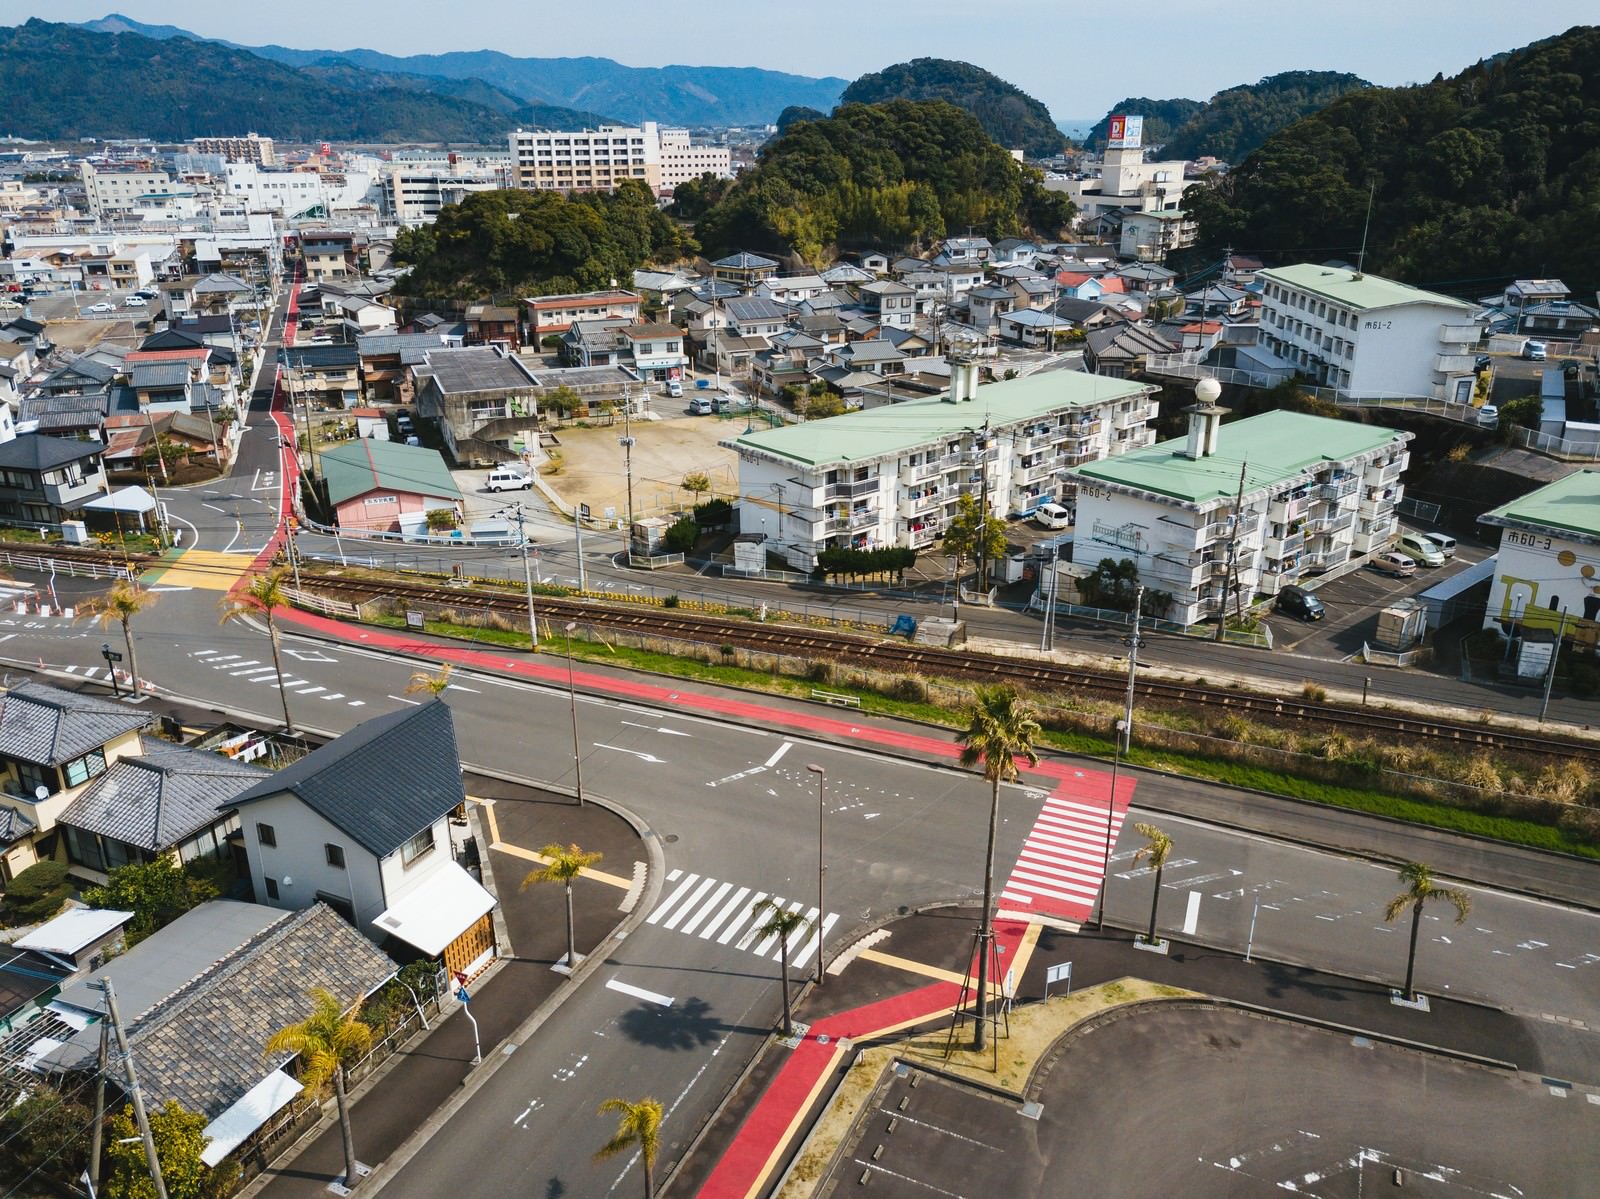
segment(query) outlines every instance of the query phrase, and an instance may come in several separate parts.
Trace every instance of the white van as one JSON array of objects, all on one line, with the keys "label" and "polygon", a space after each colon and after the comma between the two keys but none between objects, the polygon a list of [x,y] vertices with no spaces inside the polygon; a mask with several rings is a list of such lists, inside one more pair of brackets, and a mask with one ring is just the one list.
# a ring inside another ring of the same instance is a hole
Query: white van
[{"label": "white van", "polygon": [[1055,530],[1069,528],[1073,522],[1072,513],[1066,508],[1051,501],[1037,505],[1032,514],[1032,520],[1042,528]]},{"label": "white van", "polygon": [[1445,534],[1431,532],[1426,534],[1427,539],[1436,546],[1446,560],[1455,558],[1457,545],[1456,539]]},{"label": "white van", "polygon": [[518,467],[509,465],[503,465],[493,469],[488,477],[487,484],[489,491],[496,493],[505,490],[531,490],[532,483],[531,478]]},{"label": "white van", "polygon": [[672,398],[681,398],[683,394],[683,387],[681,382],[673,380],[666,383],[667,395]]}]

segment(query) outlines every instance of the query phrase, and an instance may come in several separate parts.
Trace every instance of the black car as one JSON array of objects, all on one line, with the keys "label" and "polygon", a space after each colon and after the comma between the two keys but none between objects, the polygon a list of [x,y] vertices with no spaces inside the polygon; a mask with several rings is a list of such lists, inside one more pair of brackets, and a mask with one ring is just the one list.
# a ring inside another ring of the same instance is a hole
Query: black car
[{"label": "black car", "polygon": [[1284,586],[1278,593],[1275,605],[1275,611],[1309,622],[1319,620],[1325,616],[1326,610],[1321,601],[1312,593],[1299,586]]}]

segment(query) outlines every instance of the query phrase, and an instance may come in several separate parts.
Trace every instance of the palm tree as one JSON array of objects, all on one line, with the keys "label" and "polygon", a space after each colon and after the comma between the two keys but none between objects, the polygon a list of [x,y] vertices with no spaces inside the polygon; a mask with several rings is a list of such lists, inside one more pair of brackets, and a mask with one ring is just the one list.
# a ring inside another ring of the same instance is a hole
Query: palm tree
[{"label": "palm tree", "polygon": [[452,663],[446,662],[440,664],[436,671],[420,670],[413,672],[405,689],[405,694],[427,693],[437,697],[442,695],[449,687],[454,668]]},{"label": "palm tree", "polygon": [[636,1148],[643,1162],[646,1199],[654,1199],[653,1169],[659,1145],[659,1130],[664,1111],[660,1102],[652,1098],[631,1102],[618,1098],[610,1098],[598,1105],[597,1114],[616,1113],[620,1116],[617,1132],[595,1155],[596,1160],[602,1160]]},{"label": "palm tree", "polygon": [[257,616],[263,617],[268,628],[271,652],[283,709],[286,733],[293,734],[294,730],[283,682],[279,634],[274,615],[276,608],[288,606],[285,579],[285,568],[277,567],[263,574],[256,575],[245,589],[238,593],[238,599],[224,598],[221,624]]},{"label": "palm tree", "polygon": [[988,1001],[988,973],[992,936],[992,907],[995,846],[997,837],[999,784],[1017,780],[1019,757],[1033,767],[1040,761],[1032,745],[1041,731],[1033,710],[1009,684],[977,688],[977,697],[969,711],[969,727],[956,737],[962,748],[958,760],[964,768],[982,763],[983,774],[991,786],[977,978],[977,994],[974,1050],[982,1051],[986,1038],[985,1024]]},{"label": "palm tree", "polygon": [[522,889],[536,883],[560,883],[565,887],[568,954],[566,960],[569,971],[577,966],[573,910],[572,882],[585,869],[602,859],[601,852],[584,852],[575,844],[563,847],[555,842],[544,846],[540,853],[547,863],[543,868],[529,873],[521,884]]},{"label": "palm tree", "polygon": [[751,907],[751,914],[757,917],[766,912],[766,920],[746,935],[750,944],[759,944],[774,936],[779,937],[783,1010],[783,1033],[785,1038],[791,1037],[793,1033],[789,986],[789,945],[791,938],[809,928],[811,923],[799,910],[789,911],[780,903],[770,898],[764,898]]},{"label": "palm tree", "polygon": [[1134,862],[1146,861],[1155,872],[1155,880],[1149,929],[1144,941],[1151,945],[1157,944],[1156,932],[1158,907],[1164,866],[1170,855],[1173,843],[1171,838],[1155,825],[1140,821],[1135,826],[1136,831],[1147,839],[1147,844],[1134,854]]},{"label": "palm tree", "polygon": [[268,1055],[286,1051],[299,1056],[301,1061],[299,1078],[308,1092],[318,1093],[331,1078],[334,1087],[345,1156],[345,1187],[354,1187],[359,1178],[354,1149],[345,1084],[345,1069],[365,1054],[371,1045],[372,1030],[356,1016],[354,1007],[347,1010],[330,991],[319,987],[308,992],[313,1002],[312,1012],[302,1021],[284,1028],[273,1034],[265,1047]]},{"label": "palm tree", "polygon": [[1430,867],[1421,863],[1411,862],[1401,867],[1397,874],[1406,889],[1389,901],[1384,910],[1385,922],[1392,923],[1409,907],[1412,913],[1412,925],[1404,990],[1405,999],[1415,1002],[1416,996],[1413,988],[1414,968],[1422,910],[1429,901],[1444,900],[1454,905],[1457,913],[1456,924],[1464,923],[1471,909],[1471,898],[1463,889],[1438,885],[1435,881]]},{"label": "palm tree", "polygon": [[81,605],[80,612],[93,618],[103,630],[113,623],[120,623],[128,655],[132,690],[135,696],[139,695],[140,687],[135,648],[131,636],[131,620],[154,604],[158,597],[130,580],[118,579],[106,595],[88,600]]}]

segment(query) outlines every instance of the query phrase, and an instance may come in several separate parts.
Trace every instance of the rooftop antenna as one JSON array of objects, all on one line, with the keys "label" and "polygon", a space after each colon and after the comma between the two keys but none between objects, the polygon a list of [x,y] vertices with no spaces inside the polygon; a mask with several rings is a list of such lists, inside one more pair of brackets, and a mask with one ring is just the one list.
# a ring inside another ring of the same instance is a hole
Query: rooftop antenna
[{"label": "rooftop antenna", "polygon": [[1363,232],[1361,247],[1358,257],[1358,262],[1355,277],[1359,279],[1363,276],[1364,263],[1374,197],[1376,181],[1374,177],[1369,183],[1369,200]]}]

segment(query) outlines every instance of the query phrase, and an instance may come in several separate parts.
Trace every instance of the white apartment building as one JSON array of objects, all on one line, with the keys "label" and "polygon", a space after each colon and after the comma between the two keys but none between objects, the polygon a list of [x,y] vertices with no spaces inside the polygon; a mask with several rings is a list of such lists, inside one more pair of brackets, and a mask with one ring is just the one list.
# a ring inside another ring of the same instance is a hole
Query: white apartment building
[{"label": "white apartment building", "polygon": [[722,178],[733,178],[731,151],[728,147],[693,143],[687,129],[663,128],[659,130],[660,162],[660,187],[670,190],[680,184],[707,174]]},{"label": "white apartment building", "polygon": [[1189,435],[1078,467],[1073,565],[1092,568],[1105,558],[1133,561],[1145,587],[1172,597],[1164,617],[1187,626],[1261,594],[1275,594],[1283,586],[1386,548],[1398,533],[1394,511],[1404,491],[1399,477],[1408,464],[1408,432],[1279,410],[1222,426],[1223,409],[1204,401],[1190,408]]},{"label": "white apartment building", "polygon": [[261,136],[253,132],[241,137],[199,137],[194,140],[195,154],[220,156],[225,162],[249,162],[264,166],[273,166],[276,161],[273,138]]},{"label": "white apartment building", "polygon": [[163,170],[147,170],[101,166],[86,161],[80,164],[80,173],[84,185],[90,214],[97,216],[130,212],[137,209],[158,206],[173,199],[192,195],[192,189],[185,184],[175,181]]},{"label": "white apartment building", "polygon": [[1600,470],[1580,470],[1479,517],[1480,523],[1500,530],[1500,540],[1484,623],[1515,637],[1533,629],[1562,634],[1579,646],[1593,650],[1600,638]]},{"label": "white apartment building", "polygon": [[516,129],[509,135],[514,186],[530,190],[612,190],[625,179],[639,179],[654,192],[661,187],[661,142],[658,128],[655,122],[645,122],[641,127],[603,126],[595,130],[559,131]]},{"label": "white apartment building", "polygon": [[1474,321],[1475,305],[1376,276],[1309,263],[1259,271],[1264,288],[1257,357],[1270,365],[1288,366],[1322,384],[1353,397],[1406,396],[1469,402],[1475,380],[1475,349],[1482,328]]},{"label": "white apartment building", "polygon": [[469,193],[505,189],[509,182],[504,169],[472,172],[393,164],[382,173],[385,214],[403,226],[413,226],[433,222],[444,205],[460,203]]},{"label": "white apartment building", "polygon": [[927,547],[943,534],[963,493],[985,501],[995,515],[1029,513],[1042,502],[1058,500],[1072,466],[1151,442],[1157,407],[1152,386],[1072,371],[1054,371],[978,387],[978,362],[952,354],[950,391],[942,398],[898,403],[787,427],[749,432],[719,444],[739,455],[740,533],[766,535],[768,546],[799,570],[810,571],[825,547]]},{"label": "white apartment building", "polygon": [[1104,151],[1098,175],[1086,178],[1045,178],[1045,189],[1065,191],[1078,207],[1080,223],[1087,223],[1109,212],[1149,212],[1180,209],[1183,194],[1194,182],[1185,179],[1186,162],[1180,161],[1146,162],[1143,147],[1136,144],[1109,148]]}]

